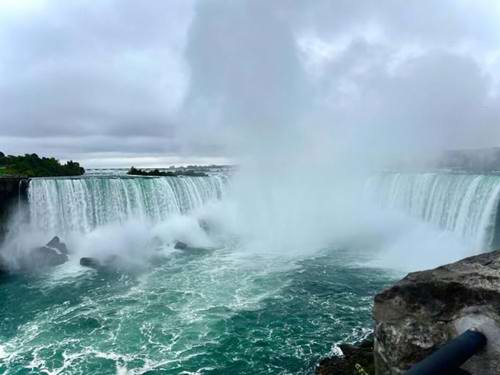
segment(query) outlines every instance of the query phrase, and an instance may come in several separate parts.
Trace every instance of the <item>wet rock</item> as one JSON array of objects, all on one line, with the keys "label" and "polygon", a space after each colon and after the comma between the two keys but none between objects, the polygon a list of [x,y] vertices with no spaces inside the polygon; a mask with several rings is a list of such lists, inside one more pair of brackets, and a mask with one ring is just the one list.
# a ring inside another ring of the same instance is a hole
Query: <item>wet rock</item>
[{"label": "wet rock", "polygon": [[8,267],[6,262],[0,255],[0,275],[8,273]]},{"label": "wet rock", "polygon": [[31,271],[35,271],[64,264],[68,260],[68,256],[65,254],[63,254],[58,250],[44,246],[33,249],[25,256],[20,260],[21,269]]},{"label": "wet rock", "polygon": [[199,226],[207,233],[210,233],[211,231],[211,226],[207,220],[203,219],[199,219],[198,222]]},{"label": "wet rock", "polygon": [[32,249],[26,256],[22,258],[20,262],[22,266],[21,268],[33,271],[33,270],[37,270],[60,265],[68,261],[68,250],[65,244],[56,236],[45,245],[45,246]]},{"label": "wet rock", "polygon": [[65,244],[56,236],[44,246],[37,247],[29,250],[19,250],[14,253],[10,253],[9,261],[0,257],[0,273],[15,272],[34,272],[41,271],[47,268],[58,266],[68,261],[68,250]]},{"label": "wet rock", "polygon": [[489,338],[486,349],[465,363],[462,368],[472,374],[495,375],[500,367],[500,250],[464,259],[458,262],[439,267],[435,269],[421,272],[411,273],[392,287],[375,296],[374,317],[376,322],[374,351],[377,374],[400,374],[424,358],[450,340],[470,328],[477,328]]},{"label": "wet rock", "polygon": [[373,335],[370,336],[357,345],[343,344],[339,346],[342,352],[343,356],[335,356],[321,360],[316,369],[315,373],[319,375],[357,375],[374,374],[374,367],[373,346],[374,342]]},{"label": "wet rock", "polygon": [[185,250],[189,248],[189,246],[185,243],[181,241],[177,241],[174,246],[174,249],[183,250]]},{"label": "wet rock", "polygon": [[62,253],[67,255],[68,253],[69,255],[69,251],[65,243],[62,242],[58,236],[55,236],[48,242],[46,246],[51,248],[59,250]]},{"label": "wet rock", "polygon": [[80,258],[80,265],[84,267],[92,268],[101,271],[106,271],[123,270],[127,268],[127,264],[125,260],[117,255],[113,254],[101,259],[90,257],[84,257]]},{"label": "wet rock", "polygon": [[80,264],[81,266],[95,269],[98,269],[102,267],[101,263],[96,259],[95,258],[87,257],[82,257],[80,260]]},{"label": "wet rock", "polygon": [[202,256],[210,254],[215,250],[214,248],[210,248],[196,247],[187,246],[180,249],[182,252],[184,256]]},{"label": "wet rock", "polygon": [[191,246],[181,241],[177,241],[174,247],[175,249],[180,250],[185,254],[197,255],[201,255],[211,253],[215,250],[214,248],[196,247]]}]

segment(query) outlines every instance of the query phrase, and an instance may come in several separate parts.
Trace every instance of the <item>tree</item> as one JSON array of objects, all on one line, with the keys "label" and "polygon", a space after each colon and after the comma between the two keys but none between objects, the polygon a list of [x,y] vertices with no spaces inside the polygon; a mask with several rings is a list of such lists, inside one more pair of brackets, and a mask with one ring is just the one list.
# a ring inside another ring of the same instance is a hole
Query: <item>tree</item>
[{"label": "tree", "polygon": [[4,167],[3,174],[27,176],[28,177],[44,177],[67,176],[75,176],[84,174],[85,170],[77,163],[72,161],[62,164],[55,158],[40,157],[36,154],[26,154],[23,156],[15,156],[11,155],[0,157],[0,165]]}]

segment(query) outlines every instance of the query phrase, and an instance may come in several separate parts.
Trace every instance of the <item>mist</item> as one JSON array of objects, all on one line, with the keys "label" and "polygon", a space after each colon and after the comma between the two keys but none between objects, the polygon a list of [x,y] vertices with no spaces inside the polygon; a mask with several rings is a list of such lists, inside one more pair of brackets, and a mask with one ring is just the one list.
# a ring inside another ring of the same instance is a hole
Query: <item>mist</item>
[{"label": "mist", "polygon": [[[156,167],[166,163],[228,161],[238,165],[226,199],[206,214],[229,237],[242,237],[248,248],[285,254],[309,252],[347,242],[346,238],[387,236],[379,221],[388,221],[412,238],[411,230],[369,204],[364,197],[368,177],[388,168],[426,165],[445,150],[496,146],[500,143],[499,70],[499,8],[491,1],[445,1],[437,5],[413,0],[402,5],[386,0],[376,6],[342,1],[315,1],[308,4],[258,1],[222,1],[174,3],[169,7],[146,6],[139,13],[136,5],[127,3],[115,14],[115,2],[80,16],[82,5],[70,7],[60,2],[19,13],[2,29],[5,40],[11,41],[5,71],[13,73],[4,77],[0,93],[11,105],[2,116],[2,138],[11,150],[49,151],[62,158],[76,157],[96,166],[139,164]],[[67,48],[58,52],[50,41],[55,31],[40,21],[46,16],[69,21],[62,43]],[[32,57],[19,53],[12,43],[17,31],[27,45],[43,45],[40,51],[31,48]],[[19,90],[40,94],[24,97],[23,105],[34,109],[30,116],[24,116],[15,99],[20,95],[12,77],[19,77]],[[28,77],[16,68],[28,60],[40,63],[40,76],[34,68]],[[99,35],[99,48],[89,48],[92,35],[86,26],[91,20]],[[61,78],[75,73],[78,78],[69,88],[53,75],[61,67]],[[100,11],[113,16],[113,33],[96,17]],[[31,28],[20,28],[17,17],[33,21]],[[81,54],[94,57],[95,63],[82,64]],[[128,25],[149,25],[133,34]],[[31,106],[31,101],[43,97],[44,105]],[[81,40],[81,50],[74,49],[70,41]],[[176,14],[176,20],[166,28],[165,20]],[[111,55],[114,59],[113,69],[106,67]],[[113,235],[97,231],[94,238]],[[90,236],[91,247],[100,248]],[[431,227],[428,238],[435,238]],[[141,231],[137,237],[147,241]]]},{"label": "mist", "polygon": [[[392,167],[429,165],[444,149],[496,145],[500,139],[497,72],[484,62],[491,51],[484,43],[482,30],[470,30],[470,4],[465,2],[442,4],[454,9],[451,28],[430,33],[428,25],[438,25],[446,16],[445,12],[435,12],[418,2],[409,2],[404,9],[391,3],[381,4],[392,11],[383,15],[375,9],[342,2],[316,2],[306,11],[298,5],[284,7],[275,2],[244,1],[236,3],[204,2],[196,5],[187,40],[186,54],[191,76],[188,92],[180,117],[186,120],[185,134],[188,140],[216,144],[238,161],[239,170],[232,184],[237,226],[252,241],[252,246],[291,253],[331,246],[344,238],[385,236],[377,222],[391,218],[374,208],[363,198],[366,180],[373,174]],[[461,244],[456,252],[434,257],[435,251],[423,252],[414,249],[411,263],[416,267],[436,265],[464,253]],[[412,243],[416,236],[409,225],[399,225],[399,220],[391,219],[394,240],[401,246],[405,234]],[[437,236],[433,228],[419,229],[420,247],[427,247]],[[393,253],[396,245],[384,243],[392,253],[390,265],[407,266],[408,258]],[[413,18],[411,33],[400,33],[402,14]],[[334,19],[322,23],[321,9],[333,10]],[[438,243],[457,248],[458,240],[441,238]],[[489,11],[491,4],[484,2],[477,6],[476,12]],[[419,255],[431,260],[423,263],[417,259]],[[499,37],[498,28],[492,35]]]}]

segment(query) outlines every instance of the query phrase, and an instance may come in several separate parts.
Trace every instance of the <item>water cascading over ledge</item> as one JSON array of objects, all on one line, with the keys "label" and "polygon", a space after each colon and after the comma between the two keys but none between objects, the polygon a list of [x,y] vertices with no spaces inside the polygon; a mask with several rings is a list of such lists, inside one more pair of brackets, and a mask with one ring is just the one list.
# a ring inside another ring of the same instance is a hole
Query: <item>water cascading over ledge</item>
[{"label": "water cascading over ledge", "polygon": [[478,249],[489,249],[500,246],[500,217],[499,213],[500,195],[500,175],[490,175],[463,174],[439,172],[435,173],[385,173],[372,177],[369,181],[367,187],[368,193],[381,207],[405,212],[411,216],[430,223],[437,227],[447,231],[453,232],[464,238],[471,240]]},{"label": "water cascading over ledge", "polygon": [[148,220],[155,222],[161,221],[173,214],[183,214],[195,209],[212,200],[220,199],[224,192],[228,177],[221,175],[215,175],[207,177],[94,177],[72,178],[36,178],[31,180],[28,190],[28,199],[30,219],[31,224],[37,229],[58,233],[63,233],[72,231],[87,232],[98,226],[116,222],[123,222],[131,219]]}]

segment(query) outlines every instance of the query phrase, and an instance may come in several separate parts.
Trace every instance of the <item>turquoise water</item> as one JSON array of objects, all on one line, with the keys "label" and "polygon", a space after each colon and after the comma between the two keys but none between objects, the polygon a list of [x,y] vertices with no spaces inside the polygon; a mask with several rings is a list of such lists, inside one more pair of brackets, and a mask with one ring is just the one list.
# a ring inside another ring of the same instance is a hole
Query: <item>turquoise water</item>
[{"label": "turquoise water", "polygon": [[[418,174],[391,174],[372,178],[367,185],[378,204],[375,208],[363,204],[364,222],[355,225],[356,233],[331,243],[348,243],[339,250],[328,249],[312,254],[316,237],[339,228],[336,215],[317,215],[309,209],[322,196],[298,195],[305,201],[288,200],[272,189],[263,195],[270,204],[265,206],[280,220],[266,220],[266,215],[250,215],[250,221],[233,214],[231,200],[224,202],[230,182],[224,174],[200,178],[134,178],[91,176],[80,179],[36,179],[31,182],[27,201],[28,222],[20,226],[4,251],[13,260],[22,249],[46,243],[55,233],[62,236],[75,253],[68,263],[42,274],[5,276],[0,281],[0,374],[311,374],[320,359],[333,353],[336,343],[359,341],[369,333],[373,325],[371,314],[373,295],[403,276],[372,265],[418,268],[434,267],[470,253],[466,238],[476,244],[488,244],[495,238],[500,181],[497,177],[485,176]],[[111,270],[98,272],[80,267],[79,256],[94,256],[102,260],[117,253],[124,264]],[[180,239],[192,245],[218,250],[191,253],[172,251],[173,244]],[[392,210],[404,212],[415,219],[393,214]],[[252,213],[252,205],[242,205]]]},{"label": "turquoise water", "polygon": [[146,268],[133,272],[87,270],[70,263],[44,274],[9,276],[0,280],[0,373],[12,374],[311,374],[319,359],[331,353],[335,342],[357,341],[366,335],[371,327],[371,310],[373,295],[394,280],[394,276],[356,263],[361,259],[352,252],[325,251],[314,257],[298,259],[249,256],[227,249],[200,254],[170,253],[158,258]]}]

